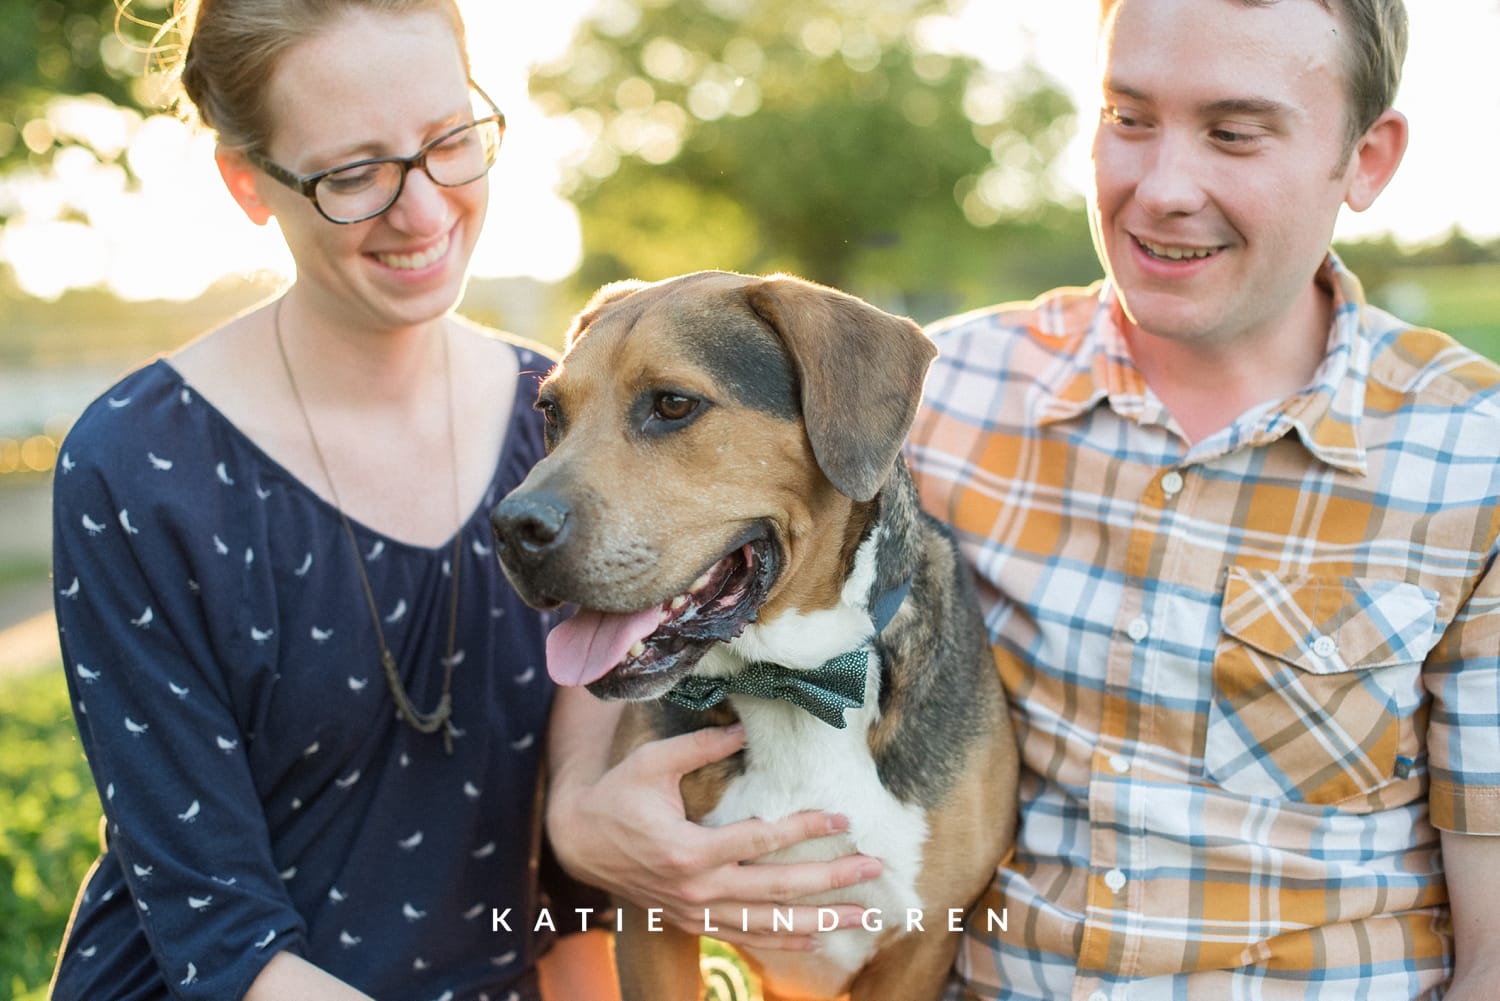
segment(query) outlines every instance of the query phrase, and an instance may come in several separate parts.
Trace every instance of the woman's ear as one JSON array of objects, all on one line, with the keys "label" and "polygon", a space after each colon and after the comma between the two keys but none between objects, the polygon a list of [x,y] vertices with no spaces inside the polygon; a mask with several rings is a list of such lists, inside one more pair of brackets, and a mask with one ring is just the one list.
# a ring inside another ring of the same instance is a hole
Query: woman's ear
[{"label": "woman's ear", "polygon": [[1408,125],[1405,116],[1393,109],[1387,109],[1366,131],[1355,146],[1349,167],[1348,184],[1344,203],[1355,212],[1363,211],[1371,205],[1394,175],[1404,155],[1408,139]]},{"label": "woman's ear", "polygon": [[261,175],[240,150],[221,146],[215,150],[215,160],[222,178],[230,194],[252,222],[258,225],[265,225],[272,216],[271,208],[265,204],[260,195],[258,184]]}]

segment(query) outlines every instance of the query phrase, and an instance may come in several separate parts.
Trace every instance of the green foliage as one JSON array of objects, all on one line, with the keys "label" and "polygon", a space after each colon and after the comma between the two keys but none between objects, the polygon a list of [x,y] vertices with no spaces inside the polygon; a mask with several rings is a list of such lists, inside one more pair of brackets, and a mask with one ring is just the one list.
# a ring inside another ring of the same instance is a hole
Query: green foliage
[{"label": "green foliage", "polygon": [[0,680],[0,794],[7,805],[0,812],[0,928],[0,995],[25,997],[47,985],[76,890],[98,850],[99,802],[80,749],[61,668],[55,665],[51,670]]},{"label": "green foliage", "polygon": [[578,281],[586,288],[617,277],[656,278],[708,266],[745,271],[787,270],[851,289],[884,283],[893,292],[956,295],[964,267],[993,257],[985,226],[1017,217],[1048,201],[1050,166],[1072,126],[1072,107],[1060,88],[1038,71],[994,79],[972,58],[939,53],[921,44],[923,19],[946,12],[943,0],[894,0],[858,8],[838,0],[686,0],[678,3],[625,0],[583,24],[566,59],[532,75],[532,96],[551,113],[570,116],[594,141],[569,177],[569,194],[581,212],[586,259]]},{"label": "green foliage", "polygon": [[140,83],[147,56],[143,53],[156,29],[140,22],[165,20],[167,0],[131,0],[123,15],[111,0],[0,0],[0,168],[9,169],[26,162],[47,163],[55,149],[83,137],[69,135],[65,124],[48,118],[48,103],[58,94],[97,94],[113,105],[140,106]]}]

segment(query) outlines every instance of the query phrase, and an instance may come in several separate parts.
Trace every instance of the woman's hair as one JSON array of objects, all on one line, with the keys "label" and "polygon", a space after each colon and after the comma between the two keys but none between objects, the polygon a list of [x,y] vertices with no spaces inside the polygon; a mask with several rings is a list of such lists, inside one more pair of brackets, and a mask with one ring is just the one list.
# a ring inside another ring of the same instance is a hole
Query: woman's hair
[{"label": "woman's hair", "polygon": [[469,64],[463,23],[455,0],[176,0],[174,15],[163,30],[177,33],[180,40],[174,52],[175,104],[178,110],[213,131],[222,145],[247,149],[264,149],[273,125],[267,105],[268,84],[284,51],[315,34],[347,12],[357,10],[396,15],[433,11],[449,19],[467,75]]}]

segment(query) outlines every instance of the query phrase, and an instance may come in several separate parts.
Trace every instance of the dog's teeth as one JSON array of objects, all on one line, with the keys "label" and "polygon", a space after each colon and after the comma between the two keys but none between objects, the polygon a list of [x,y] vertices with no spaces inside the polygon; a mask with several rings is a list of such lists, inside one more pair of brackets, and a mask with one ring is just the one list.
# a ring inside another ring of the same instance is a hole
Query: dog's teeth
[{"label": "dog's teeth", "polygon": [[690,587],[690,591],[697,591],[707,586],[711,580],[710,572],[706,572],[696,580]]},{"label": "dog's teeth", "polygon": [[689,600],[688,596],[684,595],[680,595],[672,599],[670,605],[671,611],[679,611],[688,604]]},{"label": "dog's teeth", "polygon": [[638,641],[630,647],[628,652],[631,657],[641,657],[645,652],[644,642]]}]

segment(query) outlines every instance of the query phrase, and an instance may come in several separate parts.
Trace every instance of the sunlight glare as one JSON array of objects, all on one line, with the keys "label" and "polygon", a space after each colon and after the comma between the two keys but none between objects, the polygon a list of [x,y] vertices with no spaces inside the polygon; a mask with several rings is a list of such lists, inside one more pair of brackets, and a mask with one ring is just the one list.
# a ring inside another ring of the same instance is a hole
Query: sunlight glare
[{"label": "sunlight glare", "polygon": [[[23,167],[0,179],[0,206],[10,217],[0,235],[0,261],[8,262],[21,289],[32,295],[53,299],[70,289],[103,284],[126,299],[192,299],[224,276],[291,275],[291,260],[275,228],[251,225],[225,191],[214,166],[212,140],[163,115],[144,116],[86,97],[60,97],[20,133],[22,142],[45,149],[58,137],[82,139],[86,147],[61,151],[49,176]],[[1480,240],[1500,235],[1500,199],[1492,198],[1490,172],[1500,155],[1498,130],[1461,124],[1500,122],[1500,93],[1487,78],[1490,54],[1500,39],[1500,9],[1493,0],[1446,0],[1442,5],[1412,1],[1412,45],[1398,106],[1410,119],[1412,143],[1401,171],[1370,213],[1343,213],[1337,235],[1344,239],[1391,231],[1407,243],[1440,238],[1456,223]],[[459,0],[467,20],[474,75],[506,112],[509,128],[491,183],[490,215],[474,257],[472,273],[479,277],[530,276],[543,281],[561,281],[578,266],[582,251],[577,212],[558,195],[564,164],[579,164],[595,175],[609,173],[611,159],[590,162],[587,116],[547,117],[530,100],[526,83],[530,66],[564,55],[579,18],[598,5],[592,0],[564,0],[518,9],[488,0]],[[975,54],[1000,72],[1033,60],[1068,90],[1086,123],[1093,119],[1092,31],[1098,0],[1051,0],[1049,4],[1021,5],[969,0],[954,16],[930,18],[919,27],[919,38],[940,52]],[[675,153],[687,123],[681,111],[647,100],[651,85],[643,80],[621,99],[643,102],[634,123],[639,135],[618,138],[656,163]],[[702,118],[745,113],[759,104],[753,62],[735,58],[726,78],[701,81],[690,93],[691,111]],[[1074,193],[1088,189],[1088,126],[1084,123],[1060,157],[1060,182]],[[840,51],[852,61],[869,54],[816,20],[803,26],[799,40],[814,54]],[[969,198],[1004,203],[1014,196],[1017,165],[1000,165]],[[662,81],[682,75],[688,56],[663,43],[650,50],[649,72]],[[996,95],[975,92],[969,109],[977,120],[994,116]],[[123,150],[139,184],[127,189],[122,169],[106,162]],[[615,18],[628,20],[629,2],[614,3]],[[995,210],[973,203],[965,208],[987,219]]]}]

